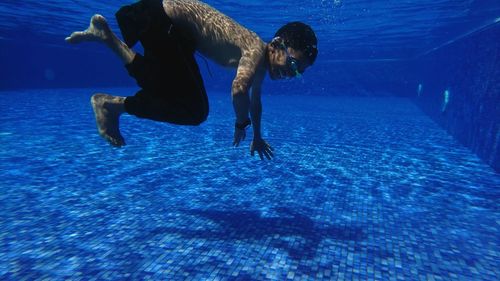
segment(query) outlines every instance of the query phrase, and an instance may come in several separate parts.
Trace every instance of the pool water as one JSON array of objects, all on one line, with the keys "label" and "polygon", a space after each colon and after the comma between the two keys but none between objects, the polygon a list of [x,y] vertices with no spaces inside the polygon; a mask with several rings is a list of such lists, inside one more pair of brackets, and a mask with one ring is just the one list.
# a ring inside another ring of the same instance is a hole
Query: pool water
[{"label": "pool water", "polygon": [[9,280],[311,280],[496,280],[500,279],[499,215],[500,175],[450,136],[421,111],[410,98],[384,97],[343,97],[284,95],[263,96],[263,136],[275,149],[275,158],[269,162],[249,155],[250,132],[239,148],[231,147],[234,116],[229,93],[209,92],[211,111],[208,120],[199,127],[187,127],[155,122],[125,115],[121,119],[122,133],[128,145],[122,148],[113,148],[99,137],[89,100],[95,91],[130,96],[137,88],[88,88],[8,91],[0,92],[0,187],[0,279]]}]

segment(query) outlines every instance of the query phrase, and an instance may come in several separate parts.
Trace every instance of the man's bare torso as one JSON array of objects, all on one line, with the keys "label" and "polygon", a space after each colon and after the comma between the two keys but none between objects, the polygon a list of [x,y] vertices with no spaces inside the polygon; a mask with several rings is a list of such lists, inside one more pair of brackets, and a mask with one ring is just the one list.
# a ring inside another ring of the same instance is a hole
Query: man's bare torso
[{"label": "man's bare torso", "polygon": [[[206,4],[195,0],[163,0],[163,5],[167,14],[185,36],[188,36],[190,40],[194,41],[197,51],[221,65],[225,66],[238,67],[239,64],[245,68],[253,69],[252,73],[258,67],[262,65],[265,48],[265,43],[260,39],[258,35],[237,23],[232,19]],[[240,62],[242,56],[248,58]]]}]

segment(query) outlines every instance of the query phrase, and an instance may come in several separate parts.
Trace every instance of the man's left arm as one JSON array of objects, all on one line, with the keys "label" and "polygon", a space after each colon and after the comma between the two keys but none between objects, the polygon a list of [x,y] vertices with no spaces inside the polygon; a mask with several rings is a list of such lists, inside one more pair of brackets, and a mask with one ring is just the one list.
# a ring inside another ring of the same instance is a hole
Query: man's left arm
[{"label": "man's left arm", "polygon": [[263,77],[264,76],[260,76],[255,79],[251,89],[250,106],[250,113],[252,122],[253,134],[253,138],[250,149],[252,157],[256,150],[259,155],[262,160],[264,155],[269,161],[273,156],[273,152],[271,146],[267,142],[262,139],[261,132],[261,119],[262,113],[261,92],[261,88]]},{"label": "man's left arm", "polygon": [[261,135],[261,118],[262,114],[261,91],[261,84],[259,83],[254,83],[254,84],[251,89],[250,106],[250,113],[252,124],[254,139],[258,138],[262,138]]}]

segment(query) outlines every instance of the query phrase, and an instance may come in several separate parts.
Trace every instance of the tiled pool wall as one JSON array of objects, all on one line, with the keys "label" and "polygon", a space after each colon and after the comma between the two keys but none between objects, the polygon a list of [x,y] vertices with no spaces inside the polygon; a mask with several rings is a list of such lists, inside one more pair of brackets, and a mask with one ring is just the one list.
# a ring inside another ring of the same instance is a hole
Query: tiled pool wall
[{"label": "tiled pool wall", "polygon": [[[333,59],[325,55],[318,57],[318,62],[306,71],[303,78],[304,84],[303,90],[311,89],[314,95],[341,96],[372,97],[389,96],[408,97],[414,94],[413,90],[409,93],[410,83],[414,83],[412,79],[407,78],[415,76],[408,67],[409,60],[403,59],[398,59],[370,58],[369,54],[360,54],[360,59],[345,60],[339,59],[337,61],[335,51],[332,52]],[[274,83],[278,85],[272,87],[289,87],[289,85],[282,83]]]},{"label": "tiled pool wall", "polygon": [[413,86],[417,94],[416,102],[421,109],[456,139],[469,148],[498,172],[500,172],[500,42],[500,23],[498,22],[490,27],[463,37],[414,61],[412,73],[418,74]]}]

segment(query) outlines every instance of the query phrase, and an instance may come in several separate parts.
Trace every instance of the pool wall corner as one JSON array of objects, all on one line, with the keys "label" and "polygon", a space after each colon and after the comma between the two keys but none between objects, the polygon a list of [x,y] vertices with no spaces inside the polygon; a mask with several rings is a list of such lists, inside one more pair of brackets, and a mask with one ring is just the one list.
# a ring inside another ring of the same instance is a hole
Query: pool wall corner
[{"label": "pool wall corner", "polygon": [[[416,59],[413,66],[418,76],[415,81],[425,86],[415,100],[418,106],[457,140],[464,145],[469,148],[498,172],[500,172],[500,41],[493,38],[500,38],[500,23],[495,23],[490,27],[470,34],[434,50]],[[443,110],[443,93],[448,93],[446,110]]]}]

